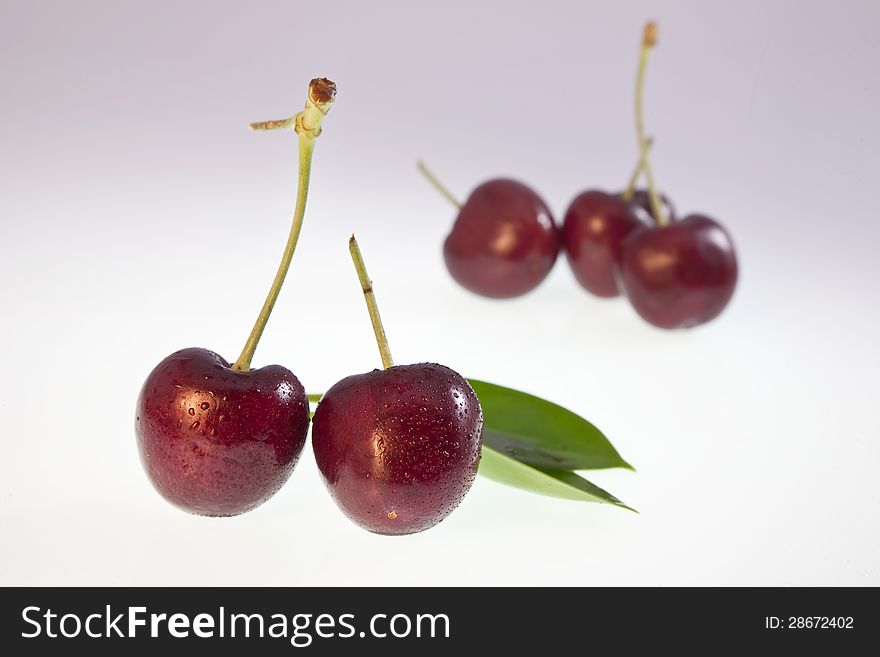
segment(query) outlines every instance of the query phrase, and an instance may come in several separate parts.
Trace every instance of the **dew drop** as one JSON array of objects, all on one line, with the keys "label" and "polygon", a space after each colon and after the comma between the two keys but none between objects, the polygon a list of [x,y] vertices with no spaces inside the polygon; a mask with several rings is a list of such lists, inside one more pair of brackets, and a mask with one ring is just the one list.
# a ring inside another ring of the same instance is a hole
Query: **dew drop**
[{"label": "dew drop", "polygon": [[197,420],[190,425],[190,429],[194,430],[198,428],[200,424],[201,423]]},{"label": "dew drop", "polygon": [[190,416],[194,416],[195,414],[195,410],[192,406],[188,409],[188,413]]},{"label": "dew drop", "polygon": [[210,408],[210,403],[206,401],[200,404],[200,408],[203,410],[206,410]]}]

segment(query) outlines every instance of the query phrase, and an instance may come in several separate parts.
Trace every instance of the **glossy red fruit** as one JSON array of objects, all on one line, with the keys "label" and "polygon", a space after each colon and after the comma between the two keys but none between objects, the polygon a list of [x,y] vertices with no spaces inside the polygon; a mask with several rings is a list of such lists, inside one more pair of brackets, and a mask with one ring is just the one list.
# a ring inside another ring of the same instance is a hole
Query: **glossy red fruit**
[{"label": "glossy red fruit", "polygon": [[457,282],[474,293],[495,298],[509,298],[525,294],[541,283],[549,273],[557,257],[560,245],[558,230],[546,204],[532,189],[518,182],[507,179],[494,179],[482,184],[473,191],[461,209],[452,230],[444,243],[444,256],[448,270]]},{"label": "glossy red fruit", "polygon": [[379,534],[398,535],[419,532],[436,525],[456,508],[470,488],[477,472],[482,446],[482,412],[478,399],[467,381],[448,367],[435,364],[416,364],[391,367],[345,378],[334,385],[322,398],[315,413],[312,440],[316,460],[330,493],[346,515],[361,527]]},{"label": "glossy red fruit", "polygon": [[562,230],[562,238],[568,261],[577,280],[586,290],[600,297],[614,297],[620,294],[616,274],[616,270],[623,240],[635,230],[646,225],[645,221],[638,217],[629,204],[616,195],[596,190],[582,192],[571,203],[565,215]]},{"label": "glossy red fruit", "polygon": [[137,403],[136,433],[141,460],[153,485],[168,501],[189,512],[210,516],[232,516],[251,510],[268,499],[287,481],[297,462],[305,442],[309,422],[308,399],[301,383],[289,370],[277,365],[244,372],[232,370],[228,362],[214,352],[199,348],[189,348],[173,353],[158,364],[145,381]]},{"label": "glossy red fruit", "polygon": [[634,233],[624,242],[620,265],[620,277],[625,293],[638,313],[649,323],[662,328],[685,328],[705,323],[718,316],[730,301],[736,285],[738,270],[733,243],[727,231],[713,219],[699,215],[691,215],[681,220],[661,227],[645,228]]}]

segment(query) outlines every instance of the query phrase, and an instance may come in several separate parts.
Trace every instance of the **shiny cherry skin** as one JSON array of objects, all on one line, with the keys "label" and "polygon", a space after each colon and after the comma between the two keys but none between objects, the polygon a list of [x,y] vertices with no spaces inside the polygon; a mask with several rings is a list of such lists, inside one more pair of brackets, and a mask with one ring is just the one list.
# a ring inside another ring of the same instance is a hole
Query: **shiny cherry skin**
[{"label": "shiny cherry skin", "polygon": [[287,481],[297,462],[305,443],[309,422],[308,400],[303,386],[289,370],[276,364],[244,373],[231,369],[230,364],[216,353],[200,348],[190,348],[175,352],[159,363],[145,381],[137,403],[136,434],[142,464],[157,491],[171,503],[191,513],[209,516],[232,516],[249,511],[267,500]]},{"label": "shiny cherry skin", "polygon": [[562,230],[563,243],[569,264],[579,284],[598,297],[614,297],[620,294],[616,273],[617,262],[620,256],[622,241],[636,229],[646,226],[646,221],[639,218],[630,205],[616,195],[597,190],[590,190],[580,194],[571,202],[565,215]]},{"label": "shiny cherry skin", "polygon": [[540,284],[549,273],[557,257],[560,245],[559,233],[550,211],[542,199],[530,188],[516,181],[507,179],[494,179],[480,185],[471,194],[461,209],[453,227],[444,244],[444,257],[449,272],[458,283],[474,293],[493,298],[511,298],[527,293]]},{"label": "shiny cherry skin", "polygon": [[655,326],[668,329],[692,327],[708,322],[719,315],[731,299],[737,282],[738,268],[733,243],[727,231],[716,220],[700,215],[690,215],[681,220],[663,226],[640,229],[629,236],[624,243],[620,264],[620,278],[625,293],[636,310],[644,319]]},{"label": "shiny cherry skin", "polygon": [[472,485],[480,461],[482,440],[482,412],[478,399],[466,380],[448,367],[427,363],[391,367],[345,378],[334,385],[321,399],[314,417],[312,444],[319,469],[334,500],[351,521],[372,532],[388,535],[402,535],[422,531],[436,525],[457,507]]},{"label": "shiny cherry skin", "polygon": [[[633,198],[628,202],[633,211],[648,224],[652,224],[656,222],[651,204],[649,192],[645,189],[636,189],[633,194]],[[663,207],[666,216],[670,222],[676,220],[676,213],[675,208],[670,199],[665,194],[660,194],[660,201]],[[623,193],[619,194],[622,198]]]}]

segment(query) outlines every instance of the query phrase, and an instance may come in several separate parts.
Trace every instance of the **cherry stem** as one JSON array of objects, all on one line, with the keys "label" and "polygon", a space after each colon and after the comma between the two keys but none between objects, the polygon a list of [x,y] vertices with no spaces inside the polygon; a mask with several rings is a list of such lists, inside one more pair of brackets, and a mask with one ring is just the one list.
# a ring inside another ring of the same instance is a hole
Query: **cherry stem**
[{"label": "cherry stem", "polygon": [[336,88],[334,83],[324,78],[315,78],[310,83],[308,95],[304,110],[288,119],[255,123],[250,126],[252,130],[271,130],[293,128],[298,136],[299,165],[297,199],[291,228],[281,261],[268,294],[240,355],[232,366],[234,370],[245,372],[250,370],[252,358],[277,299],[292,261],[302,227],[308,193],[314,144],[315,140],[321,133],[321,124],[335,98]]},{"label": "cherry stem", "polygon": [[383,368],[387,369],[393,366],[393,361],[373,290],[372,283],[370,279],[359,247],[356,239],[353,234],[349,240],[349,249],[361,286],[368,310],[382,362]]},{"label": "cherry stem", "polygon": [[648,140],[645,134],[643,116],[643,95],[645,75],[650,52],[656,43],[658,30],[656,23],[650,22],[645,25],[642,41],[640,59],[637,74],[635,97],[636,128],[639,145],[641,166],[645,176],[653,215],[658,225],[662,226],[668,223],[657,192],[648,152],[649,148]]},{"label": "cherry stem", "polygon": [[462,204],[439,180],[428,168],[423,162],[418,161],[417,166],[420,171],[434,188],[453,205],[460,209]]},{"label": "cherry stem", "polygon": [[[640,157],[630,177],[628,185],[622,195],[623,200],[628,202],[633,200],[636,185],[644,167],[644,157],[640,155]],[[647,138],[647,146],[649,151],[653,146],[653,138]]]}]

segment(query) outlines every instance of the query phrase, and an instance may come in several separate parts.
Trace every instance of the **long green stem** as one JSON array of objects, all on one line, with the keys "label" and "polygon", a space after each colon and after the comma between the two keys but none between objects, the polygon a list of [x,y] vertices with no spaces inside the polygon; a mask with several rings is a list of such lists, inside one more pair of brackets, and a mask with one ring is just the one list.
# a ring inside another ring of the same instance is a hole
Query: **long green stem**
[{"label": "long green stem", "polygon": [[332,82],[323,78],[319,78],[311,81],[305,109],[294,117],[289,119],[256,123],[250,126],[255,130],[271,130],[293,127],[298,134],[299,168],[296,204],[291,228],[281,261],[268,294],[240,355],[231,368],[238,371],[249,371],[254,353],[273,309],[291,264],[301,230],[307,201],[314,143],[321,130],[321,123],[334,99],[336,88]]},{"label": "long green stem", "polygon": [[299,136],[299,168],[297,200],[292,224],[282,258],[267,296],[239,357],[231,368],[240,371],[248,371],[255,351],[278,297],[291,263],[298,241],[301,230],[307,200],[314,140]]},{"label": "long green stem", "polygon": [[417,166],[420,171],[434,188],[453,205],[460,209],[462,204],[439,180],[427,167],[422,161],[417,162]]},{"label": "long green stem", "polygon": [[645,175],[652,211],[656,221],[661,226],[666,225],[668,221],[663,210],[656,187],[648,153],[649,149],[647,138],[645,134],[643,116],[643,95],[645,75],[650,52],[657,40],[657,25],[650,21],[645,27],[642,41],[640,58],[637,75],[635,94],[635,110],[637,135],[639,144],[641,164]]},{"label": "long green stem", "polygon": [[[622,195],[623,200],[628,202],[633,199],[636,185],[644,167],[644,156],[640,154],[639,159],[631,175],[627,186]],[[653,145],[653,139],[649,137],[648,140],[648,151]]]},{"label": "long green stem", "polygon": [[349,241],[349,250],[359,279],[366,303],[383,365],[385,369],[393,367],[393,361],[373,290],[372,283],[368,275],[362,255],[355,236],[353,234]]}]

